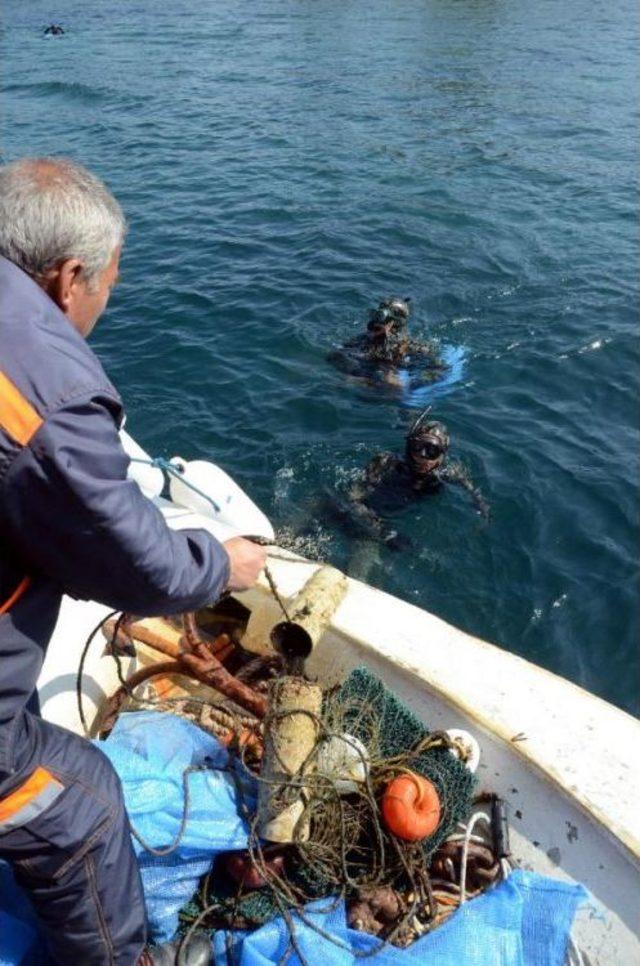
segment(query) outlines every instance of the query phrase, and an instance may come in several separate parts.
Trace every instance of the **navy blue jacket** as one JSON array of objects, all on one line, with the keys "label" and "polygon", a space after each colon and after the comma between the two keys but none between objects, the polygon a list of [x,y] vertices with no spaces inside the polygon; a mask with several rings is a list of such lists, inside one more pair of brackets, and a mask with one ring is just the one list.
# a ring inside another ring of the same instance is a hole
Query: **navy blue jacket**
[{"label": "navy blue jacket", "polygon": [[170,531],[160,512],[126,476],[129,460],[117,436],[123,413],[121,400],[106,376],[96,356],[51,299],[20,269],[0,256],[0,610],[20,590],[17,599],[0,618],[0,780],[16,763],[20,741],[11,724],[32,695],[64,593],[141,615],[183,612],[216,600],[229,580],[229,561],[225,550],[206,530]]}]

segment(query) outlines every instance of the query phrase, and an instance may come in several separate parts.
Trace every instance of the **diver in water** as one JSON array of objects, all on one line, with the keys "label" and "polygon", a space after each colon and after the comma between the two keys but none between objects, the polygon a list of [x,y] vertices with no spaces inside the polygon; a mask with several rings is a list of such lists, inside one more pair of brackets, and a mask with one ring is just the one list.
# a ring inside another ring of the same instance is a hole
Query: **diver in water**
[{"label": "diver in water", "polygon": [[487,519],[490,507],[462,464],[457,461],[446,462],[450,439],[446,427],[438,421],[425,421],[429,408],[413,422],[406,439],[404,456],[388,453],[379,454],[373,458],[365,470],[363,479],[355,483],[349,492],[349,499],[355,514],[355,522],[367,532],[394,546],[400,546],[402,542],[396,531],[387,529],[381,514],[441,489],[446,484],[459,485],[470,494],[478,513]]},{"label": "diver in water", "polygon": [[50,24],[44,31],[44,35],[63,35],[65,32],[63,28],[58,24]]},{"label": "diver in water", "polygon": [[410,313],[410,298],[391,298],[381,302],[376,309],[371,310],[366,331],[345,343],[341,348],[330,353],[328,357],[329,361],[346,374],[372,382],[383,381],[393,385],[402,384],[398,370],[409,370],[419,365],[423,367],[422,378],[427,381],[437,378],[446,367],[437,354],[435,345],[431,342],[423,342],[410,338],[408,331],[408,321]]}]

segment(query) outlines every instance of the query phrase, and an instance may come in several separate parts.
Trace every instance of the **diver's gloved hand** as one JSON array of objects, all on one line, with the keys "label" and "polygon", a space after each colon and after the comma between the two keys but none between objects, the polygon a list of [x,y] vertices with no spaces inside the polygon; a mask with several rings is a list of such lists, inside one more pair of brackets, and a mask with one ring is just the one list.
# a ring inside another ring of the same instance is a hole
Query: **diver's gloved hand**
[{"label": "diver's gloved hand", "polygon": [[402,534],[395,530],[385,532],[383,538],[385,545],[392,549],[397,551],[401,550],[408,549],[412,546],[412,542],[410,538]]},{"label": "diver's gloved hand", "polygon": [[213,961],[211,942],[208,936],[202,932],[196,932],[190,936],[186,942],[180,938],[156,947],[147,947],[138,960],[136,966],[209,966]]}]

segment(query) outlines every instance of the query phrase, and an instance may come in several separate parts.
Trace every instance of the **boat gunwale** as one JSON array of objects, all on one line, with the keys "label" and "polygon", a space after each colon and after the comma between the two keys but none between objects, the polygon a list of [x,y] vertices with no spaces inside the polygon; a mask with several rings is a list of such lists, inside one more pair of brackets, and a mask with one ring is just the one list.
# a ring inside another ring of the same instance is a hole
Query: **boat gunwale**
[{"label": "boat gunwale", "polygon": [[[551,760],[553,753],[539,754],[541,750],[530,745],[528,735],[522,740],[514,740],[521,731],[488,714],[489,701],[478,698],[471,701],[449,687],[402,653],[402,636],[398,635],[393,649],[363,638],[353,627],[348,610],[350,593],[356,589],[380,596],[380,603],[389,602],[395,608],[407,609],[411,616],[436,622],[443,634],[475,649],[475,654],[508,663],[511,668],[516,668],[529,685],[545,680],[573,697],[572,706],[579,705],[592,715],[603,714],[614,715],[617,721],[636,730],[636,747],[640,747],[640,722],[629,714],[563,677],[499,646],[468,634],[425,610],[349,577],[349,587],[345,600],[334,616],[327,633],[364,652],[375,653],[378,658],[388,663],[408,677],[418,678],[431,694],[457,709],[503,745],[578,808],[590,820],[596,823],[630,862],[640,866],[640,833],[628,827],[627,823],[597,801],[562,768],[554,767]],[[286,595],[295,592],[320,564],[278,549],[278,557],[269,563],[273,575],[284,583]],[[262,580],[251,590],[236,596],[250,607],[255,595],[270,597],[271,591],[266,581]],[[282,562],[303,565],[295,568],[302,578],[292,580],[283,571]],[[625,763],[612,754],[609,765],[612,775]]]}]

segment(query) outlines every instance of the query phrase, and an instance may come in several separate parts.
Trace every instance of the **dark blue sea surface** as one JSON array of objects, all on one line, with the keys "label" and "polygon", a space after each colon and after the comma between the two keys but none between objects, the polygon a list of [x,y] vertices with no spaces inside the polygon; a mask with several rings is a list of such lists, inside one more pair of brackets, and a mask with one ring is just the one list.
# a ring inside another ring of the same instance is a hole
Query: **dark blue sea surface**
[{"label": "dark blue sea surface", "polygon": [[[4,0],[2,7],[3,159],[40,154],[69,155],[101,174],[119,198],[131,223],[119,286],[92,342],[127,402],[130,431],[155,455],[212,458],[229,470],[276,522],[311,537],[335,563],[465,629],[552,669],[627,709],[637,708],[638,394],[637,52],[639,12],[634,0],[508,0],[201,0],[109,0]],[[377,450],[401,450],[407,424],[429,400],[452,434],[452,454],[464,462],[492,505],[491,521],[484,525],[463,490],[449,489],[403,509],[390,522],[412,542],[398,552],[345,532],[327,507]],[[373,390],[350,380],[326,363],[329,350],[360,329],[369,307],[388,294],[412,295],[414,333],[438,337],[451,363],[445,384]],[[68,29],[64,37],[42,37],[42,28],[53,19]]]}]

